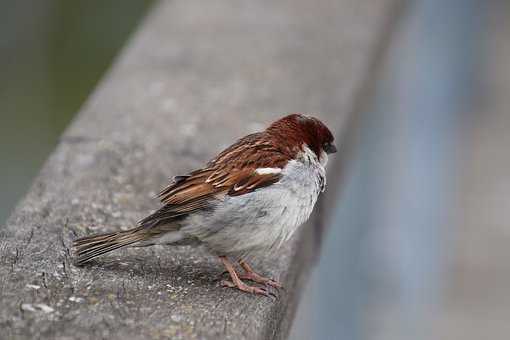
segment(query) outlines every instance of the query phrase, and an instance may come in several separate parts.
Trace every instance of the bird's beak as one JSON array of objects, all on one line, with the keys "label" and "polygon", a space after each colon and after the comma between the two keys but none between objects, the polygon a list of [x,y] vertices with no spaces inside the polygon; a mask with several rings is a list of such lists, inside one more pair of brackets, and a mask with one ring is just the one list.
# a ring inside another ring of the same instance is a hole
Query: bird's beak
[{"label": "bird's beak", "polygon": [[329,145],[328,143],[324,149],[327,154],[337,153],[337,149],[335,145],[331,143]]}]

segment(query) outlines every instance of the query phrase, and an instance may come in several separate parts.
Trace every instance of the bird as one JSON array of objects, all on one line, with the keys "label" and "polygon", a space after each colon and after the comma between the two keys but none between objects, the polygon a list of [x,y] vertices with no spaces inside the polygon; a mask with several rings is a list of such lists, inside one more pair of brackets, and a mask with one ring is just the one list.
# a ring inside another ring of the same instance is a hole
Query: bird
[{"label": "bird", "polygon": [[280,282],[257,273],[248,263],[261,254],[277,248],[290,239],[297,229],[309,218],[320,194],[326,187],[326,166],[328,155],[337,152],[333,135],[326,125],[315,117],[295,112],[274,121],[263,131],[250,134],[242,138],[221,152],[203,167],[176,177],[158,195],[163,207],[142,219],[133,229],[83,237],[73,241],[75,265],[80,266],[103,254],[120,248],[156,245],[204,245],[212,255],[218,256],[230,276],[230,280],[223,280],[222,285],[248,293],[270,296],[270,286],[278,289],[284,287]]}]

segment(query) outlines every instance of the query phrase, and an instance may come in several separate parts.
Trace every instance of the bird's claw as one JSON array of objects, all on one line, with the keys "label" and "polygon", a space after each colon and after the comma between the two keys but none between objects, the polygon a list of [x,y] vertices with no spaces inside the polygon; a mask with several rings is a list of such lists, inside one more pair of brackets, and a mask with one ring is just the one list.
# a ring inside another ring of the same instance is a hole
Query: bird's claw
[{"label": "bird's claw", "polygon": [[273,287],[277,289],[284,289],[283,285],[279,282],[273,279],[264,277],[257,274],[253,272],[247,272],[247,273],[240,275],[239,278],[244,280],[248,280],[265,285],[265,286],[269,286]]},{"label": "bird's claw", "polygon": [[253,286],[242,283],[237,285],[233,282],[228,280],[222,280],[221,282],[222,286],[230,288],[236,288],[244,292],[250,293],[253,294],[262,295],[270,298],[274,300],[278,299],[277,295],[272,292],[266,287],[261,287]]}]

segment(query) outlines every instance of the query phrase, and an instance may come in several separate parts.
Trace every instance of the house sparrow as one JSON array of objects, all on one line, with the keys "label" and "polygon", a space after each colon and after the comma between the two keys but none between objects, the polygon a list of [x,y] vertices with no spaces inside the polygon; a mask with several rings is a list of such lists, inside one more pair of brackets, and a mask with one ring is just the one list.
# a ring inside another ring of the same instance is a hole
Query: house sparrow
[{"label": "house sparrow", "polygon": [[[223,285],[250,293],[266,295],[270,294],[267,286],[282,287],[279,282],[256,273],[247,262],[257,252],[277,247],[290,238],[299,226],[309,218],[320,192],[324,191],[326,183],[325,170],[328,154],[336,152],[333,135],[327,127],[316,118],[299,114],[291,114],[274,122],[264,131],[248,135],[226,149],[208,163],[205,167],[174,178],[172,183],[158,194],[164,206],[139,222],[135,229],[85,237],[75,240],[73,244],[77,257],[74,264],[81,265],[100,255],[127,246],[204,244],[211,252],[219,257],[230,275],[231,281],[223,281]],[[236,261],[245,271],[240,274],[234,265]],[[249,285],[243,280],[259,283],[264,286]]]}]

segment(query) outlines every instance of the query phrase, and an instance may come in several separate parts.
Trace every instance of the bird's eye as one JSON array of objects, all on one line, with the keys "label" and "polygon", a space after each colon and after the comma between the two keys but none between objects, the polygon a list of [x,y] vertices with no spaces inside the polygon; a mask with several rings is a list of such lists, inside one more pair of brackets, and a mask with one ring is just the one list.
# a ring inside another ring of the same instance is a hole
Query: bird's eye
[{"label": "bird's eye", "polygon": [[323,146],[324,151],[328,154],[335,153],[337,152],[337,150],[336,146],[332,143],[327,142],[329,143],[324,143]]}]

